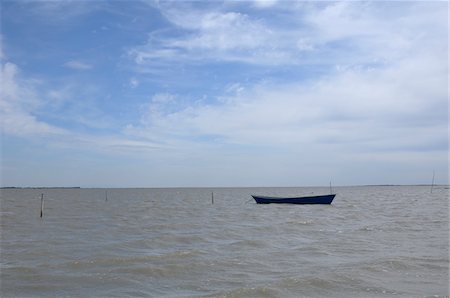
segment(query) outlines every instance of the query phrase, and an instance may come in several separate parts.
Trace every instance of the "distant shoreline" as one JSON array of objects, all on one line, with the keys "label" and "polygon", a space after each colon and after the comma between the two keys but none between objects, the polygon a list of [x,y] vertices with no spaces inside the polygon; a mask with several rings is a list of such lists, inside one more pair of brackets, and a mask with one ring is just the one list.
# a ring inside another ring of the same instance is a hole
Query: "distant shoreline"
[{"label": "distant shoreline", "polygon": [[0,189],[81,189],[81,187],[0,187]]},{"label": "distant shoreline", "polygon": [[[233,186],[182,186],[160,187],[82,187],[78,186],[70,187],[24,187],[9,186],[5,187],[0,187],[0,189],[196,189],[194,188],[203,189],[215,189],[238,188],[308,188],[329,187],[327,186],[241,186],[237,187]],[[388,187],[411,186],[431,186],[431,184],[372,184],[374,185],[369,184],[365,185],[337,185],[332,187]],[[434,184],[434,187],[449,187],[449,184]]]}]

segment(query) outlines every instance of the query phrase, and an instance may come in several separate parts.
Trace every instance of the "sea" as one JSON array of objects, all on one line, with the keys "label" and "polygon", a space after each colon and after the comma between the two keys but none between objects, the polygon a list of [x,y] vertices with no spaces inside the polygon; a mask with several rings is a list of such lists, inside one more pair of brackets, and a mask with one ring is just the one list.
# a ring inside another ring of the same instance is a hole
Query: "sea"
[{"label": "sea", "polygon": [[[337,195],[331,205],[256,204],[250,195],[293,196],[330,193],[329,187],[256,188],[171,188],[87,189],[81,188],[1,189],[1,246],[0,297],[409,297],[449,297],[449,186],[439,184],[432,189],[428,186],[361,186],[332,188]],[[41,196],[44,204],[41,218]]]}]

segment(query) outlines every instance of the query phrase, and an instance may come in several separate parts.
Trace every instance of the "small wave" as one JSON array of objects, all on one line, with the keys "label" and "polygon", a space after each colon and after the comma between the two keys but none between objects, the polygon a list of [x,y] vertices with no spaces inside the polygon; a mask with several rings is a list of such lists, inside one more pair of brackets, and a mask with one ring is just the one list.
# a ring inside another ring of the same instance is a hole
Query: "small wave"
[{"label": "small wave", "polygon": [[175,278],[186,277],[194,274],[199,274],[203,272],[209,268],[208,264],[201,262],[188,262],[184,263],[173,261],[169,262],[165,262],[161,264],[141,264],[138,266],[125,267],[115,268],[109,271],[110,273],[123,275],[121,274],[143,275],[148,277],[161,278]]},{"label": "small wave", "polygon": [[336,288],[336,283],[332,281],[325,279],[315,277],[311,277],[307,279],[302,283],[305,285],[320,289],[325,289],[332,290]]},{"label": "small wave", "polygon": [[446,268],[448,264],[448,259],[423,258],[401,258],[399,259],[391,260],[387,260],[381,263],[382,266],[389,269],[395,270],[424,269],[422,268],[433,269],[437,269]]},{"label": "small wave", "polygon": [[174,243],[179,244],[184,244],[188,245],[193,244],[202,243],[206,241],[203,237],[194,235],[163,235],[158,237],[153,240],[154,241],[161,244],[170,244]]},{"label": "small wave", "polygon": [[370,231],[374,231],[375,229],[375,228],[367,226],[365,226],[363,227],[358,229],[358,231],[368,232]]},{"label": "small wave", "polygon": [[283,289],[283,297],[336,297],[336,293],[342,290],[346,283],[341,283],[340,281],[327,279],[314,276],[306,276],[304,277],[292,277],[284,279],[276,284],[276,288]]},{"label": "small wave", "polygon": [[189,251],[179,251],[161,254],[154,254],[138,256],[120,257],[121,256],[115,257],[94,259],[90,260],[84,260],[72,261],[69,266],[75,268],[83,268],[101,266],[131,265],[136,264],[152,262],[156,261],[173,260],[179,260],[185,258],[191,258],[201,253],[197,250],[191,250]]},{"label": "small wave", "polygon": [[218,298],[222,298],[255,297],[265,297],[269,298],[274,297],[281,297],[283,296],[281,291],[270,287],[258,286],[256,287],[244,287],[235,289],[228,291],[202,297]]},{"label": "small wave", "polygon": [[164,278],[175,277],[181,273],[179,269],[171,268],[170,266],[164,267],[141,266],[139,267],[119,268],[112,270],[111,269],[111,273],[126,274],[141,275],[156,277],[162,277]]},{"label": "small wave", "polygon": [[294,225],[312,225],[315,223],[312,221],[307,220],[305,221],[288,221],[287,224]]},{"label": "small wave", "polygon": [[301,246],[296,249],[298,250],[303,254],[313,257],[318,257],[329,256],[330,254],[330,252],[325,250],[325,249],[315,246]]},{"label": "small wave", "polygon": [[262,248],[265,246],[265,242],[264,242],[260,240],[252,240],[244,239],[246,240],[242,240],[236,241],[230,244],[232,246],[230,247],[245,248]]},{"label": "small wave", "polygon": [[448,265],[448,259],[442,258],[413,258],[401,257],[394,259],[388,259],[382,260],[361,266],[361,270],[362,269],[368,272],[377,273],[384,272],[401,271],[408,272],[410,271],[415,272],[419,272],[425,269],[435,270],[439,270],[446,269]]},{"label": "small wave", "polygon": [[364,267],[367,271],[378,272],[399,271],[411,270],[418,269],[416,265],[413,263],[406,260],[394,259],[390,259],[392,260],[386,260],[380,261]]},{"label": "small wave", "polygon": [[367,287],[363,290],[368,294],[374,294],[378,296],[379,295],[395,295],[399,294],[398,292],[388,289],[381,287]]},{"label": "small wave", "polygon": [[7,273],[11,274],[12,273],[19,273],[38,274],[39,272],[39,270],[35,267],[18,266],[8,265],[3,265],[2,263],[2,272],[3,274]]},{"label": "small wave", "polygon": [[[368,297],[374,294],[377,296],[380,294],[387,295],[395,295],[400,293],[383,287],[368,286],[368,284],[362,280],[357,278],[351,278],[347,276],[337,275],[332,275],[325,279],[320,277],[310,276],[302,278],[288,278],[277,284],[277,288],[283,289],[287,292],[291,293],[291,296],[287,293],[283,296],[300,297],[302,296],[307,297]],[[347,293],[340,296],[335,294],[338,293]]]}]

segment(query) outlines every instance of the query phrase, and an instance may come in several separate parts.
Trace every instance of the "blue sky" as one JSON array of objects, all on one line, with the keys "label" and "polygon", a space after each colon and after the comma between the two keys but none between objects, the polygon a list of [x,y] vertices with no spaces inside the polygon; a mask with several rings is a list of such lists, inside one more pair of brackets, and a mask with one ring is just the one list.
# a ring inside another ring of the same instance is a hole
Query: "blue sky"
[{"label": "blue sky", "polygon": [[429,183],[435,170],[437,183],[448,183],[448,3],[444,1],[428,2],[382,2],[207,1],[1,1],[1,92],[0,105],[2,186],[154,187],[199,186],[305,186],[328,185],[330,180],[336,185]]}]

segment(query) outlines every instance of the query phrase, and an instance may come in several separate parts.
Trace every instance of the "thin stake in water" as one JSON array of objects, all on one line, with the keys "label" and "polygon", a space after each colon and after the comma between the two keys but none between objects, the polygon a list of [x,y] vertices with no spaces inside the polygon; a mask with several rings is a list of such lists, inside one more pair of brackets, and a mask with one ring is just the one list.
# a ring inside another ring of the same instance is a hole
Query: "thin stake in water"
[{"label": "thin stake in water", "polygon": [[433,173],[431,186],[430,193],[432,193],[434,184],[435,175],[435,171],[433,169]]},{"label": "thin stake in water", "polygon": [[41,203],[40,214],[40,218],[44,217],[43,216],[44,202],[44,196],[45,195],[41,194]]},{"label": "thin stake in water", "polygon": [[215,193],[211,192],[211,201],[213,205],[214,203],[214,194]]}]

